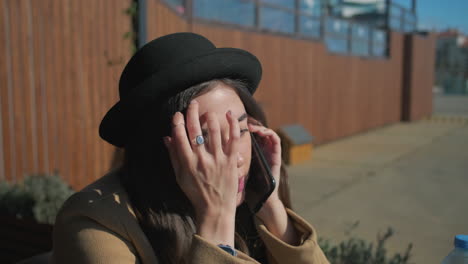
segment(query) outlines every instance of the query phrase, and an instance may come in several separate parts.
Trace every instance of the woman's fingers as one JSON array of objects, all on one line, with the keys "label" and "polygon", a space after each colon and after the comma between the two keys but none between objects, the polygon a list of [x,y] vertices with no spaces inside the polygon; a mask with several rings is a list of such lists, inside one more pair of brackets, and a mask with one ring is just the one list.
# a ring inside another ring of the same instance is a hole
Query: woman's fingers
[{"label": "woman's fingers", "polygon": [[271,158],[273,162],[273,159],[275,163],[280,163],[281,161],[281,140],[277,133],[275,132],[271,129],[261,126],[250,124],[249,123],[249,128],[250,132],[254,133],[260,136],[261,140],[262,140],[261,144],[264,150],[265,150],[269,152],[274,155]]},{"label": "woman's fingers", "polygon": [[226,154],[229,156],[233,156],[235,155],[236,160],[237,158],[237,154],[239,150],[238,147],[238,143],[240,136],[240,131],[239,122],[236,118],[232,116],[232,112],[230,110],[226,113],[226,117],[228,121],[229,125],[229,142],[228,140],[227,145]]},{"label": "woman's fingers", "polygon": [[219,156],[222,152],[220,127],[216,114],[210,112],[206,115],[208,130],[209,137],[208,144],[208,148],[211,153],[216,156]]},{"label": "woman's fingers", "polygon": [[197,141],[197,137],[199,136],[203,136],[200,124],[199,113],[199,105],[198,103],[195,99],[190,102],[187,112],[186,116],[186,120],[187,124],[186,124],[189,137],[192,148],[194,152],[203,152],[204,148],[203,144],[198,144]]},{"label": "woman's fingers", "polygon": [[188,163],[190,160],[193,153],[187,136],[183,114],[177,111],[173,118],[172,141],[171,145],[175,147],[175,150],[179,159],[183,159],[180,161]]},{"label": "woman's fingers", "polygon": [[270,136],[276,141],[280,141],[280,139],[278,135],[271,129],[261,126],[249,124],[249,128],[250,132],[253,132],[258,134],[261,136]]}]

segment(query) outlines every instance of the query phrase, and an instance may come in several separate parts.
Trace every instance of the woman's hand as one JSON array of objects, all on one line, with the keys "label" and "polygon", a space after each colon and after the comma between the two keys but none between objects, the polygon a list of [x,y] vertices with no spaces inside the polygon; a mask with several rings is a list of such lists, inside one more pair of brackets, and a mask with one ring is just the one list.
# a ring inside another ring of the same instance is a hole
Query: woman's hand
[{"label": "woman's hand", "polygon": [[284,204],[280,200],[278,191],[279,187],[281,174],[280,170],[282,162],[281,157],[281,142],[279,136],[272,130],[261,125],[254,121],[249,122],[249,131],[256,134],[262,139],[258,142],[270,166],[271,171],[276,182],[275,189],[259,211],[257,215],[264,223],[268,230],[283,241],[292,245],[297,245],[299,238],[295,229],[291,221],[288,217]]},{"label": "woman's hand", "polygon": [[204,144],[197,144],[196,137],[202,135],[199,118],[198,103],[193,99],[187,110],[186,125],[182,114],[178,111],[173,118],[173,128],[171,137],[166,137],[164,141],[168,149],[176,177],[177,182],[194,207],[196,216],[197,233],[214,244],[226,244],[234,246],[235,214],[239,175],[237,165],[237,157],[240,134],[238,121],[228,110],[226,117],[230,127],[228,143],[227,141],[223,148],[220,127],[217,116],[213,113],[206,113],[206,120],[208,128],[209,138]]},{"label": "woman's hand", "polygon": [[275,189],[265,203],[267,205],[279,202],[278,187],[280,182],[281,156],[281,141],[279,137],[274,130],[265,127],[256,121],[250,118],[248,125],[249,127],[249,131],[259,136],[258,144],[262,150],[264,155],[270,166],[270,169],[274,178],[275,178],[276,184]]}]

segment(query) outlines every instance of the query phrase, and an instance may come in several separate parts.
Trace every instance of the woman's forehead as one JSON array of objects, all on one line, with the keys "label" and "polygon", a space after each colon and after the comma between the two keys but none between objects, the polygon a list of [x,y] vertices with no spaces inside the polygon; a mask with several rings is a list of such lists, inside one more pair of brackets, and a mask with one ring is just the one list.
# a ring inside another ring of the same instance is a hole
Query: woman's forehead
[{"label": "woman's forehead", "polygon": [[199,104],[199,115],[202,116],[208,112],[212,112],[218,115],[221,119],[225,118],[225,113],[230,109],[235,118],[239,118],[243,114],[245,113],[245,109],[243,104],[236,92],[231,87],[224,85],[218,85],[209,91],[195,98]]}]

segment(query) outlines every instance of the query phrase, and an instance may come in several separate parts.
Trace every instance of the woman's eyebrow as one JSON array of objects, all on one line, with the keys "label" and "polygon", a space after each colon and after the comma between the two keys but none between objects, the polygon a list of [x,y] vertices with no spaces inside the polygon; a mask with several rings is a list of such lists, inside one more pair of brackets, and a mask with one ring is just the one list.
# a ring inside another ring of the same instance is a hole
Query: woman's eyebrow
[{"label": "woman's eyebrow", "polygon": [[247,114],[245,113],[243,113],[238,119],[239,123],[240,122],[246,119],[247,118]]}]

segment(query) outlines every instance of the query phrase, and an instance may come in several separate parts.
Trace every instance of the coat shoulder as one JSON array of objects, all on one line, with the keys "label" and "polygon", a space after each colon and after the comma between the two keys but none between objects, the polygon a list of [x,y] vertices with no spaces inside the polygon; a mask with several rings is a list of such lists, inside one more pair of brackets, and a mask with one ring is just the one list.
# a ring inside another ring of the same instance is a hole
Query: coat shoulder
[{"label": "coat shoulder", "polygon": [[[139,261],[121,262],[125,263],[158,263],[155,254],[136,218],[125,190],[121,185],[117,172],[113,171],[105,175],[73,195],[64,203],[57,216],[54,231],[54,256],[82,250],[89,253],[94,257],[100,257],[107,262],[109,258],[113,259],[120,254],[119,259],[126,259],[133,260],[135,256]],[[95,245],[98,250],[89,245]]]},{"label": "coat shoulder", "polygon": [[126,230],[129,228],[125,226],[130,221],[137,225],[137,221],[124,188],[120,184],[119,176],[115,171],[107,174],[71,196],[67,200],[59,211],[56,221],[56,225],[65,224],[71,224],[75,221],[91,220],[96,222],[127,238]]}]

